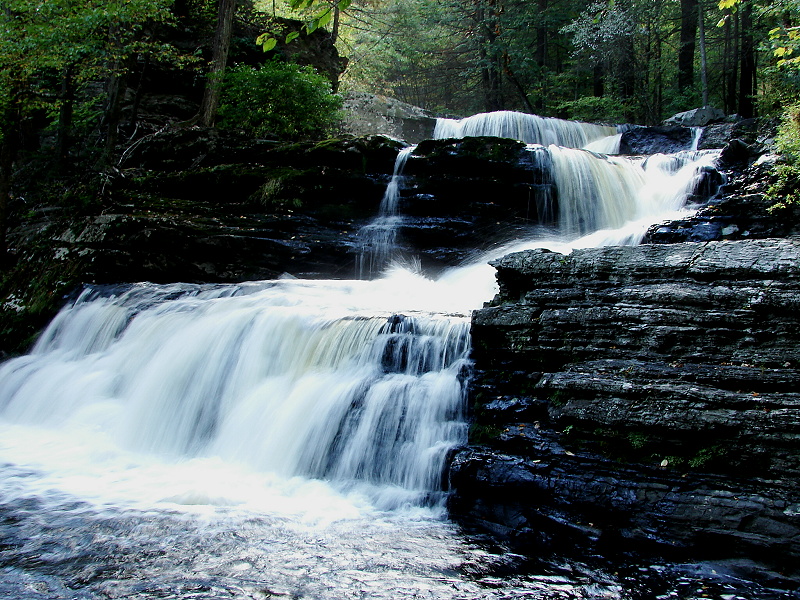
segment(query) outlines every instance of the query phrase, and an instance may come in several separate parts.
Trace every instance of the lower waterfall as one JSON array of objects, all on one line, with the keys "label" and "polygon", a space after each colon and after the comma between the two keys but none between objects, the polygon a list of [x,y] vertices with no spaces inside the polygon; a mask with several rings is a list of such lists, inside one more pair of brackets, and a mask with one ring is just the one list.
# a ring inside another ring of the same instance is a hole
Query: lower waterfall
[{"label": "lower waterfall", "polygon": [[[471,264],[445,272],[435,281],[400,267],[388,268],[381,278],[369,281],[303,281],[290,278],[233,285],[166,285],[88,286],[54,318],[30,354],[0,364],[0,510],[0,532],[5,559],[0,565],[0,597],[19,598],[352,598],[503,598],[510,597],[621,598],[626,596],[612,580],[590,577],[499,580],[478,575],[507,560],[465,540],[445,518],[446,482],[442,480],[449,452],[467,440],[465,391],[469,375],[469,313],[494,294],[493,270],[486,261],[514,249],[539,246],[566,252],[572,247],[637,242],[647,225],[683,208],[701,164],[714,156],[700,155],[641,164],[619,162],[621,170],[635,169],[635,190],[617,211],[607,211],[610,200],[567,189],[575,182],[559,181],[563,227],[558,235],[514,242]],[[616,170],[617,160],[551,147],[549,157],[573,163],[575,179],[591,176],[596,159]],[[617,194],[618,185],[600,186]]]}]

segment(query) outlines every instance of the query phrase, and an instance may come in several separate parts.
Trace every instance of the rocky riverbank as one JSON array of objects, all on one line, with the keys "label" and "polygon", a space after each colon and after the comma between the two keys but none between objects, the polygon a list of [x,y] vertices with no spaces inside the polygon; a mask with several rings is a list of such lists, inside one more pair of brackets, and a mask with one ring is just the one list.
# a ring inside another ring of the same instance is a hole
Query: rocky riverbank
[{"label": "rocky riverbank", "polygon": [[577,251],[567,256],[542,250],[513,254],[494,263],[502,291],[490,305],[476,312],[473,319],[475,378],[472,385],[473,445],[456,456],[451,479],[456,491],[451,509],[461,522],[498,534],[530,552],[598,553],[643,552],[683,559],[754,559],[763,561],[778,579],[795,576],[800,547],[800,507],[797,503],[800,468],[796,447],[800,433],[800,399],[795,388],[799,375],[800,240],[793,238],[604,248]]}]

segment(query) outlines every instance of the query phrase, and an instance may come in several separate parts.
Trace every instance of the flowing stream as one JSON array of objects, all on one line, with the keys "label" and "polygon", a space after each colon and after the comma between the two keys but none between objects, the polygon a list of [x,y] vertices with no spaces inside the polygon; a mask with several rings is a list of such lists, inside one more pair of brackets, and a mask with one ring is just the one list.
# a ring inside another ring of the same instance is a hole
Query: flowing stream
[{"label": "flowing stream", "polygon": [[[499,579],[490,574],[515,557],[493,554],[463,538],[446,519],[443,474],[449,451],[466,441],[465,393],[469,375],[469,314],[494,294],[494,275],[486,260],[513,250],[536,246],[566,252],[575,247],[638,242],[647,226],[682,210],[702,166],[713,163],[714,154],[694,153],[636,161],[552,145],[529,148],[550,163],[559,198],[560,231],[546,239],[516,240],[471,264],[449,270],[435,281],[405,269],[390,266],[380,278],[368,281],[305,281],[292,279],[225,285],[164,285],[88,286],[55,317],[30,354],[5,362],[0,373],[0,598],[37,598],[622,598],[622,588],[613,578],[569,569],[569,573]],[[370,237],[373,254],[361,260],[385,263],[394,242],[384,221],[399,217],[396,183],[411,149],[402,154]]]}]

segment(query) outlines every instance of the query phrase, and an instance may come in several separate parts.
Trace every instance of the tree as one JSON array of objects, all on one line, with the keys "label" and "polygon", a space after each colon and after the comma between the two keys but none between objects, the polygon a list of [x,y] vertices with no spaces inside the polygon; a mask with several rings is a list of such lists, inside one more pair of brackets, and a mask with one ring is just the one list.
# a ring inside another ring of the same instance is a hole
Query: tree
[{"label": "tree", "polygon": [[292,139],[307,137],[318,137],[328,131],[337,120],[342,103],[340,97],[331,93],[330,81],[310,68],[274,60],[270,60],[256,68],[241,64],[227,71],[219,87],[221,98],[219,113],[220,117],[219,127],[241,130],[256,136]]},{"label": "tree", "polygon": [[678,88],[682,93],[693,87],[694,81],[694,71],[695,53],[698,25],[699,0],[680,0],[681,25],[680,30],[680,44],[678,54]]},{"label": "tree", "polygon": [[572,43],[576,49],[575,58],[587,61],[590,66],[600,66],[605,74],[606,86],[613,95],[624,99],[632,94],[631,74],[634,70],[633,40],[636,30],[636,21],[621,3],[607,4],[601,0],[592,4],[573,21],[561,30],[572,35]]},{"label": "tree", "polygon": [[211,63],[199,113],[197,118],[204,126],[211,127],[215,121],[220,98],[219,81],[224,74],[227,63],[233,27],[233,21],[236,5],[236,0],[218,0],[218,7],[217,24],[213,38]]},{"label": "tree", "polygon": [[[119,85],[108,88],[107,101],[101,110],[106,131],[106,157],[116,135],[118,123],[118,104],[132,57],[139,54],[172,55],[165,46],[152,40],[146,30],[148,24],[170,20],[169,0],[95,0],[88,2],[69,0],[49,0],[45,2],[30,0],[4,0],[0,6],[0,27],[4,33],[0,40],[0,253],[5,253],[5,234],[12,183],[13,166],[23,146],[23,129],[37,117],[38,122],[53,122],[49,115],[57,114],[57,158],[63,161],[68,152],[74,105],[79,92],[92,83],[105,78],[110,83],[116,81]],[[86,104],[97,103],[97,94],[84,94]]]}]

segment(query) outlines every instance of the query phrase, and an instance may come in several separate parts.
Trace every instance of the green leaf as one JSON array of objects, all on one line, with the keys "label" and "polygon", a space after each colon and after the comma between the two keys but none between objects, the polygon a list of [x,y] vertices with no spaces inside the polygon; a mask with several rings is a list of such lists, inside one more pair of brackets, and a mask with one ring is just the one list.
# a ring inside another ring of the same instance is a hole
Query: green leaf
[{"label": "green leaf", "polygon": [[290,32],[286,37],[286,42],[287,44],[291,42],[295,39],[299,37],[300,33],[295,31],[296,32]]},{"label": "green leaf", "polygon": [[337,8],[341,11],[345,11],[352,4],[352,0],[340,0],[337,4]]},{"label": "green leaf", "polygon": [[264,52],[268,52],[275,48],[277,44],[277,39],[273,37],[266,38],[261,44]]},{"label": "green leaf", "polygon": [[326,12],[321,15],[316,19],[317,23],[317,28],[322,28],[326,26],[330,22],[332,18],[332,12],[329,8]]}]

